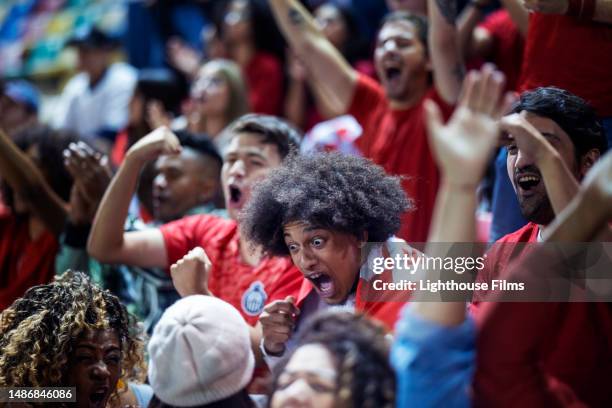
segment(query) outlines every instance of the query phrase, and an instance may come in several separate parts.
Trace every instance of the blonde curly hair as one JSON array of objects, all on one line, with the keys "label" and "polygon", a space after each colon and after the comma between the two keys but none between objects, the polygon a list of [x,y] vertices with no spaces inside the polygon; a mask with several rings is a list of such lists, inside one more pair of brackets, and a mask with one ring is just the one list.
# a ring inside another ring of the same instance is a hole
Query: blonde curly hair
[{"label": "blonde curly hair", "polygon": [[118,392],[125,391],[128,380],[141,382],[147,374],[144,359],[144,336],[141,327],[120,302],[117,297],[93,284],[84,273],[68,271],[51,283],[32,287],[0,315],[0,387],[41,387],[64,386],[68,373],[68,360],[79,336],[89,330],[109,329],[115,330],[119,338],[121,347],[121,379],[117,388],[111,398],[111,403],[118,400]]}]

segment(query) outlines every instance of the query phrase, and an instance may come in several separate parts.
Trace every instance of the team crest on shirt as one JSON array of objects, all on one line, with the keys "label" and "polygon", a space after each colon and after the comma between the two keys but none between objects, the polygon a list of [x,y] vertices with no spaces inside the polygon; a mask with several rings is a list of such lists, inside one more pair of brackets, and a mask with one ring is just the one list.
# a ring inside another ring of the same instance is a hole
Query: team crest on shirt
[{"label": "team crest on shirt", "polygon": [[264,284],[260,281],[254,281],[250,286],[244,294],[242,298],[241,303],[242,308],[247,315],[252,316],[256,316],[260,314],[263,310],[268,296],[264,289]]}]

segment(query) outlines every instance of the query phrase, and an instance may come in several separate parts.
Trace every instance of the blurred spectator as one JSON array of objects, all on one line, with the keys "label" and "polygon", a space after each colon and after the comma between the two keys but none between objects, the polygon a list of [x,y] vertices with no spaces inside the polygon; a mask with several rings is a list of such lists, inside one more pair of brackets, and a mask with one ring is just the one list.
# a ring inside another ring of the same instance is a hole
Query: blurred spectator
[{"label": "blurred spectator", "polygon": [[368,320],[365,316],[339,312],[325,312],[312,317],[298,334],[297,347],[282,364],[276,367],[269,404],[269,408],[277,408],[298,406],[324,408],[344,407],[361,408],[373,407],[382,408],[395,408],[395,376],[389,362],[389,344],[386,340],[384,328]]},{"label": "blurred spectator", "polygon": [[3,197],[11,212],[0,215],[0,310],[3,310],[32,286],[50,282],[54,275],[54,263],[58,245],[58,239],[63,229],[67,214],[67,206],[73,181],[63,164],[63,150],[77,139],[71,134],[51,130],[46,127],[38,126],[27,128],[14,136],[14,142],[0,129],[0,175],[3,185]]},{"label": "blurred spectator", "polygon": [[282,112],[283,92],[282,39],[277,29],[266,3],[260,0],[231,0],[223,19],[222,32],[222,37],[227,47],[229,57],[237,63],[242,70],[248,90],[249,104],[253,112],[277,115]]},{"label": "blurred spectator", "polygon": [[[342,54],[350,65],[354,67],[358,72],[375,78],[375,68],[371,61],[371,48],[369,44],[361,35],[354,16],[354,11],[346,6],[341,6],[331,2],[325,2],[315,10],[314,15],[316,22],[325,36]],[[324,118],[317,111],[311,92],[308,86],[308,74],[306,69],[296,56],[292,54],[289,59],[289,65],[288,69],[289,79],[285,104],[285,116],[292,122],[305,130],[309,130]]]},{"label": "blurred spectator", "polygon": [[40,98],[38,90],[29,82],[21,80],[6,82],[0,91],[0,129],[4,129],[10,136],[25,127],[35,125],[38,119],[38,113],[40,105]]},{"label": "blurred spectator", "polygon": [[[540,86],[557,86],[583,98],[594,107],[599,118],[603,119],[608,141],[612,143],[612,79],[608,67],[612,65],[612,5],[608,2],[601,0],[578,1],[558,0],[548,2],[539,0],[521,2],[517,0],[512,0],[507,7],[517,25],[526,35],[526,41],[519,89],[523,91],[530,90]],[[573,69],[559,69],[565,66]]]},{"label": "blurred spectator", "polygon": [[249,112],[247,92],[241,71],[237,64],[229,60],[213,60],[203,65],[192,85],[191,92],[191,103],[188,114],[188,127],[191,131],[205,134],[213,140],[219,148],[223,148],[224,141],[220,134],[229,124],[241,116]]},{"label": "blurred spectator", "polygon": [[160,408],[181,407],[224,408],[255,408],[245,389],[252,378],[255,362],[251,347],[248,326],[238,311],[229,304],[213,296],[194,295],[181,299],[165,311],[150,340],[148,350],[150,356],[149,377],[155,395],[150,407]]},{"label": "blurred spectator", "polygon": [[201,35],[202,31],[212,27],[212,21],[220,9],[225,5],[226,1],[222,0],[209,1],[179,0],[130,0],[128,4],[128,26],[126,46],[129,63],[140,69],[147,68],[165,68],[172,56],[171,52],[166,53],[166,44],[170,41],[181,44],[191,50],[202,50],[204,45],[203,39]]},{"label": "blurred spectator", "polygon": [[95,140],[104,141],[105,150],[108,150],[118,131],[126,126],[128,119],[128,106],[137,79],[135,70],[126,64],[118,62],[113,63],[113,55],[118,43],[106,33],[94,27],[88,31],[80,33],[69,43],[78,48],[78,68],[80,72],[69,81],[62,92],[57,114],[54,119],[54,125],[59,128],[68,129],[76,132],[85,140]]}]

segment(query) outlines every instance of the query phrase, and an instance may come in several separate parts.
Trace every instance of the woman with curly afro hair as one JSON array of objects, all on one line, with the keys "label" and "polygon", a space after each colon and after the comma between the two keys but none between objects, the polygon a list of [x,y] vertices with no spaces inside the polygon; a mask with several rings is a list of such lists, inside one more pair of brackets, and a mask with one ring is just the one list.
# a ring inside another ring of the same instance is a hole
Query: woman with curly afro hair
[{"label": "woman with curly afro hair", "polygon": [[143,342],[140,329],[116,296],[92,284],[83,273],[68,271],[52,283],[32,287],[0,315],[0,387],[76,387],[76,399],[78,407],[111,407],[136,402],[142,389],[135,391],[127,386],[127,380],[140,380],[147,373],[144,365]]},{"label": "woman with curly afro hair", "polygon": [[320,408],[390,408],[395,406],[395,376],[389,361],[389,344],[386,340],[384,328],[360,314],[342,313],[326,311],[311,318],[297,336],[297,347],[284,361],[275,367],[273,384],[269,401],[269,408],[279,408],[291,406],[308,406]]},{"label": "woman with curly afro hair", "polygon": [[[392,328],[406,296],[380,298],[371,290],[369,264],[365,262],[371,255],[382,256],[394,252],[387,242],[399,228],[401,214],[411,206],[402,189],[398,178],[386,175],[384,170],[367,159],[335,153],[320,153],[293,158],[272,174],[258,187],[243,214],[243,230],[252,242],[263,247],[268,255],[289,255],[305,277],[298,299],[289,298],[268,304],[260,317],[263,334],[261,349],[264,356],[283,354],[295,326],[318,309],[339,308],[362,312]],[[373,242],[381,244],[365,246],[366,242]]]}]

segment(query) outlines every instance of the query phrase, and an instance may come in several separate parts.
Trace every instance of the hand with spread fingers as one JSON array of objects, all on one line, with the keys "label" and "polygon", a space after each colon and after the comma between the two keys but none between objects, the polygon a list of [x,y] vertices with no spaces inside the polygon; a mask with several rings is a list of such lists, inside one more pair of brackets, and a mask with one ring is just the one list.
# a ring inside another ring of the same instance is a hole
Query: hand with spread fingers
[{"label": "hand with spread fingers", "polygon": [[286,343],[292,336],[295,326],[297,317],[300,312],[299,308],[295,305],[295,300],[293,296],[289,296],[283,300],[278,300],[267,305],[259,318],[262,327],[263,341],[263,345],[267,353],[273,355],[279,355],[284,352]]},{"label": "hand with spread fingers", "polygon": [[91,223],[100,202],[109,184],[112,177],[112,173],[107,157],[96,151],[84,142],[71,143],[64,152],[64,163],[66,168],[73,178],[74,182],[71,192],[69,218],[76,225],[82,225]]},{"label": "hand with spread fingers", "polygon": [[180,142],[176,135],[168,128],[165,125],[156,129],[135,143],[128,151],[126,155],[126,161],[136,161],[139,165],[143,165],[147,162],[165,154],[178,154],[181,150]]},{"label": "hand with spread fingers", "polygon": [[174,286],[178,293],[183,297],[199,294],[202,295],[213,296],[208,288],[208,279],[212,264],[203,248],[199,247],[195,247],[179,260],[170,267],[170,272]]},{"label": "hand with spread fingers", "polygon": [[470,72],[464,82],[462,93],[459,104],[454,113],[446,125],[443,124],[442,116],[438,107],[433,101],[427,101],[425,107],[430,142],[434,156],[441,170],[443,177],[448,184],[460,186],[473,186],[478,184],[483,174],[498,140],[499,127],[498,120],[512,99],[510,94],[502,98],[504,86],[504,75],[488,63],[479,71]]}]

